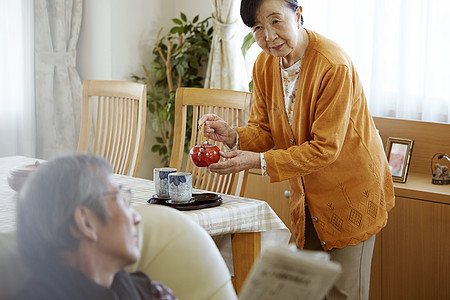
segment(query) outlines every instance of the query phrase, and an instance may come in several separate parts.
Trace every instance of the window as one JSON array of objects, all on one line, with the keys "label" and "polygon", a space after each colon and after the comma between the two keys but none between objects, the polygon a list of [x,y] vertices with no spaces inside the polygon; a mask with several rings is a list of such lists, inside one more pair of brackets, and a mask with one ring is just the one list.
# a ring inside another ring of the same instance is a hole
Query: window
[{"label": "window", "polygon": [[34,102],[33,37],[33,1],[25,0],[1,0],[0,5],[0,46],[0,139],[2,142],[0,149],[0,156],[15,155],[20,155],[35,156],[35,131],[34,116],[35,106]]},{"label": "window", "polygon": [[[298,1],[303,9],[304,27],[315,31],[335,41],[347,51],[355,64],[363,84],[372,114],[377,116],[450,123],[450,52],[450,19],[446,15],[450,7],[450,2],[443,0],[344,0],[340,1],[324,0]],[[258,52],[252,49],[247,58],[251,66]]]}]

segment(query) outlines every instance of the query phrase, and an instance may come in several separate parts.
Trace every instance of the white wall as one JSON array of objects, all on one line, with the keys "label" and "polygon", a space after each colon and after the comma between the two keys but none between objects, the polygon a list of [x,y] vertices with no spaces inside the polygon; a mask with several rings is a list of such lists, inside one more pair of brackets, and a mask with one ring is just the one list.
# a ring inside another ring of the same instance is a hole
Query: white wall
[{"label": "white wall", "polygon": [[[131,80],[130,74],[140,72],[142,64],[148,65],[152,59],[152,51],[158,30],[163,26],[163,33],[173,26],[171,19],[179,16],[181,10],[191,19],[199,13],[201,20],[211,15],[211,0],[84,0],[83,7],[83,17],[77,49],[77,65],[81,80],[92,79],[115,80]],[[155,140],[150,125],[147,125],[143,153],[138,176],[151,179],[153,176],[152,171],[154,167],[159,167],[159,157],[150,150]]]},{"label": "white wall", "polygon": [[77,49],[77,68],[80,74],[81,80],[90,79],[111,79],[111,54],[112,50],[110,46],[111,44],[111,4],[109,0],[85,0],[83,4],[83,10],[82,21]]},{"label": "white wall", "polygon": [[175,16],[178,17],[181,11],[185,13],[190,20],[197,15],[199,15],[201,20],[202,20],[210,16],[212,11],[212,2],[215,0],[174,0],[174,8]]},{"label": "white wall", "polygon": [[211,0],[85,0],[83,6],[83,17],[77,50],[78,50],[77,64],[81,79],[96,79],[129,80],[131,74],[140,70],[142,63],[148,64],[152,58],[151,52],[158,32],[161,27],[165,33],[173,24],[171,19],[179,16],[181,10],[191,19],[198,14],[202,20],[211,15]]},{"label": "white wall", "polygon": [[174,9],[173,0],[84,0],[83,17],[78,46],[78,70],[82,80],[91,79],[130,80],[130,74],[141,69],[141,64],[151,62],[151,50],[156,39],[157,30],[162,27],[169,27]]}]

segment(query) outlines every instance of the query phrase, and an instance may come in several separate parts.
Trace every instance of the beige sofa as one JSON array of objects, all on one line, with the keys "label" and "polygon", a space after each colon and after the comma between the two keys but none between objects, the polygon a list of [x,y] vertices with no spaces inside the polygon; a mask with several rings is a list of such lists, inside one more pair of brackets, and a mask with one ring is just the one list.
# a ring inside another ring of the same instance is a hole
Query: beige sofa
[{"label": "beige sofa", "polygon": [[[237,299],[228,269],[219,251],[211,238],[206,231],[188,217],[175,209],[157,205],[144,205],[135,207],[142,216],[142,221],[139,227],[139,243],[141,251],[141,258],[137,263],[129,267],[128,271],[142,270],[154,280],[162,282],[172,289],[179,299],[196,300],[208,299],[217,300],[230,300]],[[16,249],[14,234],[0,234],[0,299],[8,299],[18,291],[26,280],[27,272]]]}]

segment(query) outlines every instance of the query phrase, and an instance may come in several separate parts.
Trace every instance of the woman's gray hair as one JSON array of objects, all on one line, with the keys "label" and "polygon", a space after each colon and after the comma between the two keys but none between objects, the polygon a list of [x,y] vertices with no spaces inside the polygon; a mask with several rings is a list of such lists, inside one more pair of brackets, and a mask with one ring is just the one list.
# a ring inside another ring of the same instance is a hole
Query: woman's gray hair
[{"label": "woman's gray hair", "polygon": [[17,208],[17,241],[19,249],[25,258],[36,259],[42,259],[51,253],[55,254],[62,250],[74,249],[78,245],[78,241],[72,234],[70,228],[74,221],[74,213],[76,208],[81,205],[91,208],[104,223],[108,222],[108,213],[102,201],[102,195],[111,188],[109,177],[112,173],[110,164],[102,157],[86,154],[73,154],[75,155],[62,156],[41,164],[31,175],[19,193]]}]

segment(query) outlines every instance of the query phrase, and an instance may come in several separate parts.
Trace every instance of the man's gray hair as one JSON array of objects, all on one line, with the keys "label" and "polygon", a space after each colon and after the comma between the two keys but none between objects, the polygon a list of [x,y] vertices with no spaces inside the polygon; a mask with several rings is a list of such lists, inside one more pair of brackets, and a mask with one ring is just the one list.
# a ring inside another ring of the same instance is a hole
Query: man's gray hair
[{"label": "man's gray hair", "polygon": [[19,249],[25,258],[33,260],[43,259],[51,253],[55,254],[62,250],[74,249],[78,245],[78,241],[72,235],[70,229],[74,221],[74,211],[79,206],[85,206],[91,208],[103,222],[107,222],[108,214],[101,196],[111,188],[109,178],[112,173],[110,164],[103,158],[88,154],[73,154],[75,155],[62,156],[48,161],[42,164],[31,175],[19,193],[17,208],[17,240]]}]

